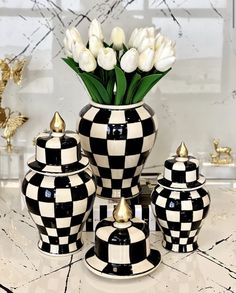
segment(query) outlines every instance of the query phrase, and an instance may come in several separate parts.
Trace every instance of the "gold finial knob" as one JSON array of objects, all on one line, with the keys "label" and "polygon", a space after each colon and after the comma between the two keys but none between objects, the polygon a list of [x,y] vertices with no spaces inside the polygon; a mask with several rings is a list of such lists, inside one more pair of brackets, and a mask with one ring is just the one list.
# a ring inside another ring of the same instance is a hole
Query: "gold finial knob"
[{"label": "gold finial knob", "polygon": [[180,146],[177,148],[176,152],[177,156],[182,157],[188,157],[188,150],[184,142],[181,142]]},{"label": "gold finial knob", "polygon": [[132,211],[130,207],[126,201],[124,197],[121,197],[121,199],[119,203],[115,208],[113,212],[113,216],[116,222],[121,223],[125,223],[129,221],[132,217]]},{"label": "gold finial knob", "polygon": [[50,127],[51,131],[59,133],[64,132],[65,130],[66,125],[63,119],[58,112],[55,112],[53,118],[50,123]]}]

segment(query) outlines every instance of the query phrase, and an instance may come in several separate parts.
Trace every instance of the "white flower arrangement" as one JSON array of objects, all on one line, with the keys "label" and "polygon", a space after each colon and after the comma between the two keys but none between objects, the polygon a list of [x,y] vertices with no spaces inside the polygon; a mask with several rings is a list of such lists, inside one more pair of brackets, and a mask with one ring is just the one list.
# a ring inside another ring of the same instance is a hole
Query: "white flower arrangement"
[{"label": "white flower arrangement", "polygon": [[136,103],[141,101],[152,87],[170,70],[176,59],[175,52],[175,43],[170,40],[153,27],[141,28],[135,28],[130,37],[126,45],[126,38],[124,30],[120,27],[116,27],[112,29],[110,39],[110,45],[104,42],[104,37],[101,25],[95,18],[89,25],[87,46],[83,42],[80,33],[75,27],[70,28],[66,30],[64,41],[64,47],[67,58],[62,58],[81,78],[91,96],[92,100],[97,103],[115,105],[123,105]]}]

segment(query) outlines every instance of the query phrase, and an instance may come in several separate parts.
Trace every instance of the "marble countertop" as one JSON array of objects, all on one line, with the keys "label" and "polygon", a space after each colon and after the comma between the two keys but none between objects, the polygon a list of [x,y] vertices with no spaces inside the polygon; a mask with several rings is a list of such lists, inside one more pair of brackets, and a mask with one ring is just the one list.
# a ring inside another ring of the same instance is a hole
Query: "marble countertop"
[{"label": "marble countertop", "polygon": [[119,281],[102,278],[91,273],[85,266],[83,260],[85,252],[93,244],[94,236],[93,232],[83,232],[84,245],[82,250],[71,256],[53,257],[42,254],[37,248],[38,235],[33,223],[27,213],[26,209],[22,209],[22,202],[19,190],[15,188],[2,188],[0,192],[0,292],[48,293],[55,292],[59,293],[106,292],[137,292],[141,293],[154,292],[179,292],[183,293],[206,292],[236,292],[236,189],[231,185],[217,185],[213,184],[208,186],[212,200],[209,214],[199,235],[199,249],[193,253],[179,254],[165,250],[161,245],[162,236],[160,232],[151,232],[151,241],[152,247],[158,249],[162,255],[162,262],[157,270],[144,277],[130,280]]}]

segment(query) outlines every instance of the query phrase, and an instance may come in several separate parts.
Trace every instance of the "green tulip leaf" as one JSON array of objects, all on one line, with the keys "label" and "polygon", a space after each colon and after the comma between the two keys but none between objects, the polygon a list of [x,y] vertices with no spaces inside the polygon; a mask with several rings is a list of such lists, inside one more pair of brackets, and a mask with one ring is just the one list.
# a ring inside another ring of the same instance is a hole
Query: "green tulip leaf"
[{"label": "green tulip leaf", "polygon": [[104,84],[104,70],[99,66],[97,66],[95,70],[95,72],[94,72],[96,77],[99,78],[100,82]]},{"label": "green tulip leaf", "polygon": [[79,75],[87,89],[93,101],[97,103],[103,104],[103,101],[100,95],[100,94],[97,89],[88,77],[85,76],[84,73],[80,73]]},{"label": "green tulip leaf", "polygon": [[90,73],[89,73],[84,72],[80,74],[86,79],[87,83],[86,87],[88,88],[88,86],[93,88],[96,89],[97,92],[100,97],[99,102],[99,103],[104,104],[108,104],[110,103],[110,99],[106,89],[100,81],[98,80]]},{"label": "green tulip leaf", "polygon": [[126,78],[124,72],[117,66],[115,66],[116,85],[115,105],[121,105],[123,100],[124,94],[125,96],[127,81],[126,83]]},{"label": "green tulip leaf", "polygon": [[69,58],[63,58],[64,61],[79,75],[87,89],[93,101],[102,104],[109,104],[110,100],[107,92],[105,88],[102,84],[99,78],[95,74],[87,72],[81,72],[78,65],[72,58],[68,57]]},{"label": "green tulip leaf", "polygon": [[166,75],[169,70],[165,71],[167,72],[162,72],[155,74],[148,75],[142,78],[139,82],[137,89],[133,98],[133,99],[132,103],[136,103],[140,102],[151,89],[162,77]]},{"label": "green tulip leaf", "polygon": [[128,52],[128,49],[123,42],[123,48],[124,54],[127,50]]},{"label": "green tulip leaf", "polygon": [[80,72],[79,68],[78,63],[77,63],[70,57],[66,57],[68,58],[62,58],[63,61],[70,67],[78,74],[80,73]]},{"label": "green tulip leaf", "polygon": [[115,77],[113,76],[111,76],[107,84],[107,92],[110,98],[110,100],[112,100],[114,87],[115,81]]},{"label": "green tulip leaf", "polygon": [[130,104],[132,103],[132,99],[135,93],[139,83],[140,79],[141,79],[141,75],[137,73],[136,72],[132,79],[128,88],[127,94],[125,102],[125,104]]},{"label": "green tulip leaf", "polygon": [[103,44],[105,48],[110,47],[111,47],[112,44],[110,45],[105,42],[103,42]]},{"label": "green tulip leaf", "polygon": [[69,57],[67,58],[62,58],[79,76],[83,82],[87,89],[93,101],[97,103],[102,103],[102,98],[101,100],[100,94],[97,90],[96,88],[90,80],[84,76],[84,73],[80,72],[78,64],[71,58]]},{"label": "green tulip leaf", "polygon": [[[127,83],[126,76],[122,69],[118,66],[115,66],[115,71],[106,72],[97,68],[94,73],[88,72],[83,72],[79,67],[78,63],[74,61],[70,56],[66,58],[62,58],[65,63],[70,67],[79,75],[87,89],[93,101],[97,103],[104,104],[111,104],[113,101],[113,92],[115,81],[116,83],[116,93],[114,99],[114,104],[116,105],[136,103],[140,102],[155,84],[171,70],[171,68],[164,72],[160,72],[156,70],[151,74],[142,77],[140,73],[136,72],[133,76],[129,85],[128,90],[127,89]],[[125,100],[123,100],[126,92],[126,89],[127,95]],[[124,46],[124,50],[126,49]]]}]

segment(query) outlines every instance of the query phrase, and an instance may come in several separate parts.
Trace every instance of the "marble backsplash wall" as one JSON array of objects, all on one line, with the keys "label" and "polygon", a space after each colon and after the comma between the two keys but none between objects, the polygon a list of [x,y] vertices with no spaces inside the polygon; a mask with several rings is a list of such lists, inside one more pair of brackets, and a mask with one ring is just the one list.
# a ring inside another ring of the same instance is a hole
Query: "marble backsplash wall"
[{"label": "marble backsplash wall", "polygon": [[[192,153],[205,152],[212,152],[212,138],[220,138],[222,144],[231,146],[236,152],[236,55],[235,0],[174,0],[99,0],[95,1],[73,0],[0,0],[0,58],[7,56],[11,58],[25,56],[28,60],[23,83],[20,88],[11,82],[4,93],[3,106],[10,106],[13,110],[18,110],[31,118],[17,133],[14,140],[16,145],[27,145],[32,148],[32,139],[38,132],[49,127],[49,123],[54,112],[58,110],[66,121],[68,129],[75,129],[79,111],[89,101],[89,97],[79,79],[62,61],[64,32],[68,26],[76,26],[82,34],[83,38],[87,40],[87,28],[92,18],[97,18],[102,24],[107,40],[112,26],[122,26],[129,36],[134,27],[149,26],[162,27],[162,32],[177,42],[177,61],[171,72],[147,95],[146,100],[154,109],[159,119],[159,133],[157,141],[147,164],[148,166],[161,164],[168,155],[175,150],[181,140],[185,141]],[[1,139],[0,144],[5,142]]]}]

